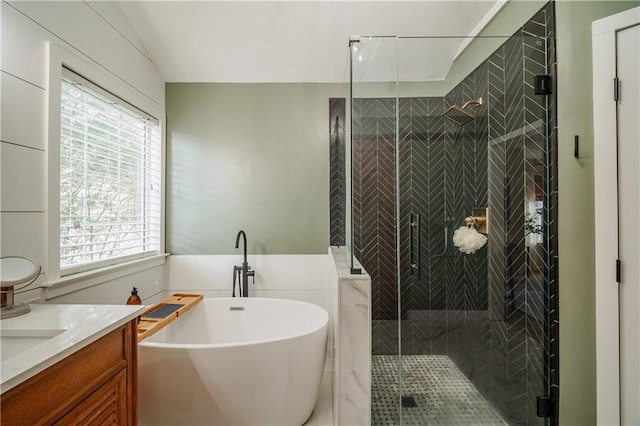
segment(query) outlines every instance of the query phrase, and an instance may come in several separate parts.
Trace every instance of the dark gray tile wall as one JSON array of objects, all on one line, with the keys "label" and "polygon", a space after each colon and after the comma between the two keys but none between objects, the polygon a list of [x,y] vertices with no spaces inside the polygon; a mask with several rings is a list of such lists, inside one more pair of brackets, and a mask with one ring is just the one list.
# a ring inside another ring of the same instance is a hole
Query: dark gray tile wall
[{"label": "dark gray tile wall", "polygon": [[353,99],[353,176],[354,254],[370,274],[372,281],[372,315],[374,319],[397,319],[396,262],[395,163],[395,99]]},{"label": "dark gray tile wall", "polygon": [[335,246],[345,246],[346,224],[346,205],[345,150],[345,98],[329,98],[330,124],[329,128],[330,140],[330,245]]}]

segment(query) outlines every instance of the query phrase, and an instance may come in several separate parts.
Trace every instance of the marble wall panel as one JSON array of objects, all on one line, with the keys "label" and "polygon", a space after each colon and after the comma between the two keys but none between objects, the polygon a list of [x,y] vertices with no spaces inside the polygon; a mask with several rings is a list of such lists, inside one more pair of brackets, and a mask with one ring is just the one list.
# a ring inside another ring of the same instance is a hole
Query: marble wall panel
[{"label": "marble wall panel", "polygon": [[334,421],[336,425],[371,425],[371,280],[365,271],[358,275],[350,274],[351,260],[349,250],[344,247],[330,247],[330,256],[335,273],[330,275],[332,282],[330,286],[336,312],[334,319],[336,325],[334,335],[335,357],[333,367]]}]

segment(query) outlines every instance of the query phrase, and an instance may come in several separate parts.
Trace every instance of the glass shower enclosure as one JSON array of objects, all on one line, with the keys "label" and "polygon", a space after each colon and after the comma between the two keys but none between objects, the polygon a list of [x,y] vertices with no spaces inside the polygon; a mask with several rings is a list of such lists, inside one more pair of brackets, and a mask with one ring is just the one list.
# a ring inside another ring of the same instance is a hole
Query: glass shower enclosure
[{"label": "glass shower enclosure", "polygon": [[555,100],[547,91],[549,79],[553,77],[553,10],[546,8],[513,36],[480,38],[361,37],[350,40],[351,96],[346,105],[351,121],[347,148],[350,179],[348,186],[350,241],[352,252],[372,278],[372,425],[476,424],[555,424],[553,400],[557,398],[555,320],[555,157],[553,119]]}]

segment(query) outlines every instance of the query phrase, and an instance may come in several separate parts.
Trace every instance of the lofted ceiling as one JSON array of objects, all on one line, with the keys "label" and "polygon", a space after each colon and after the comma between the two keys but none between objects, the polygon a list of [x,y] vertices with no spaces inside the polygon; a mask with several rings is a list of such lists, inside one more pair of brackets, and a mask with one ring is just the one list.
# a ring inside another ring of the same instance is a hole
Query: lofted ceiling
[{"label": "lofted ceiling", "polygon": [[[443,1],[397,1],[120,1],[122,10],[136,31],[149,56],[167,82],[345,82],[349,79],[348,44],[350,35],[445,36],[476,35],[507,0]],[[398,53],[402,66],[402,79],[412,81],[443,80],[459,50],[464,47],[464,38],[433,40],[405,40]],[[387,39],[362,42],[358,60],[393,63],[395,41]],[[367,74],[369,81],[384,80],[392,70],[381,68],[381,75]]]}]

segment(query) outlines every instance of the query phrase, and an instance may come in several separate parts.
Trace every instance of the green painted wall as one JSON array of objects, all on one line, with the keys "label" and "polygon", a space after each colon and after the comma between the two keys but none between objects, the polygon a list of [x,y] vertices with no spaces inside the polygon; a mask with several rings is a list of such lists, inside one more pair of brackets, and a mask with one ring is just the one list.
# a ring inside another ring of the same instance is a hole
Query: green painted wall
[{"label": "green painted wall", "polygon": [[[557,39],[557,69],[559,169],[559,301],[560,331],[560,425],[587,425],[596,423],[595,328],[595,304],[593,158],[592,79],[591,24],[595,20],[640,5],[639,1],[558,1],[556,5]],[[580,135],[581,160],[576,160],[573,155],[573,135]]]},{"label": "green painted wall", "polygon": [[166,87],[167,139],[168,166],[167,171],[167,250],[174,254],[212,254],[235,253],[234,243],[237,230],[243,229],[247,232],[250,254],[311,254],[326,253],[329,239],[329,169],[328,98],[345,96],[345,86],[338,84],[226,84],[170,83]]}]

